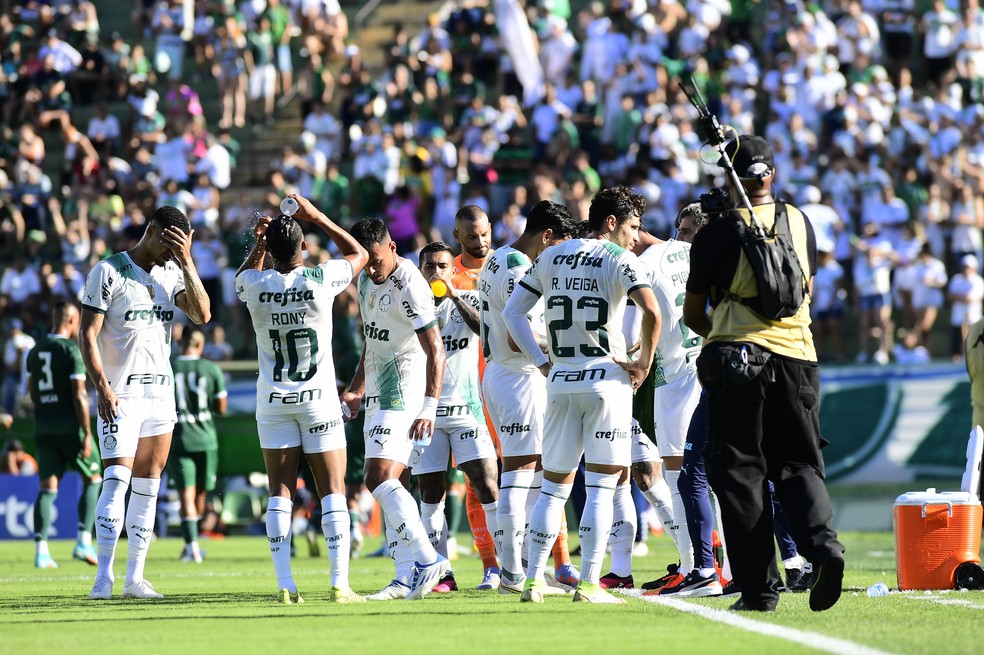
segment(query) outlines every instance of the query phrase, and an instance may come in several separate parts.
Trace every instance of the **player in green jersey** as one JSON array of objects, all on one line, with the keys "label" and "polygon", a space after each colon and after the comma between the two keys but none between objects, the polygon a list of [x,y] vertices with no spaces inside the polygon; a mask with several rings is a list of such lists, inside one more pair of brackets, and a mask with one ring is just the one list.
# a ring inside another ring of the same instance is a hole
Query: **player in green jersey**
[{"label": "player in green jersey", "polygon": [[83,478],[83,489],[78,505],[78,536],[72,557],[96,565],[96,553],[91,543],[95,508],[101,482],[102,467],[91,434],[89,402],[85,384],[86,372],[76,340],[80,323],[80,311],[72,304],[64,300],[53,307],[51,315],[52,332],[38,342],[28,355],[27,364],[29,390],[35,409],[35,437],[39,467],[40,489],[34,508],[34,520],[36,549],[35,564],[36,568],[58,568],[49,553],[47,539],[52,523],[52,510],[58,491],[59,480],[69,470],[77,470]]},{"label": "player in green jersey", "polygon": [[181,340],[181,354],[172,362],[178,420],[175,428],[168,468],[171,486],[179,491],[181,500],[182,534],[186,543],[181,555],[181,561],[201,563],[203,555],[198,542],[198,522],[204,511],[206,493],[215,490],[218,450],[217,433],[212,414],[224,415],[227,409],[227,393],[222,372],[216,364],[201,357],[205,347],[205,334],[197,325],[185,328]]}]

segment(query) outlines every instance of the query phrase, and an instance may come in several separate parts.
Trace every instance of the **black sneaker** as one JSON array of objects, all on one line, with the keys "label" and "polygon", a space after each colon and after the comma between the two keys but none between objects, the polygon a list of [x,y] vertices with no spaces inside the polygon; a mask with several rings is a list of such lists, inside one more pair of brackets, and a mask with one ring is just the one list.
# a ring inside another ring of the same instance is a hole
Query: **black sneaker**
[{"label": "black sneaker", "polygon": [[735,581],[731,581],[726,585],[724,587],[721,596],[726,598],[737,597],[741,595],[741,590]]},{"label": "black sneaker", "polygon": [[820,565],[815,572],[813,583],[811,587],[809,602],[812,611],[824,611],[832,607],[838,601],[842,591],[842,585],[845,565],[845,561],[842,555],[834,555]]},{"label": "black sneaker", "polygon": [[678,584],[684,577],[678,573],[679,564],[671,564],[667,566],[667,574],[656,580],[643,583],[642,590],[653,590],[660,589],[668,585]]},{"label": "black sneaker", "polygon": [[785,569],[786,582],[785,585],[787,591],[796,592],[804,592],[809,591],[811,583],[813,579],[813,570],[811,564],[807,563],[800,569]]},{"label": "black sneaker", "polygon": [[701,597],[721,596],[723,591],[718,577],[716,573],[706,577],[702,576],[698,570],[694,569],[686,576],[682,582],[671,587],[665,587],[660,591],[660,596],[669,595],[676,595],[679,597],[690,597],[694,598]]},{"label": "black sneaker", "polygon": [[610,572],[600,578],[599,585],[602,589],[632,589],[634,584],[633,576],[618,576],[611,572]]},{"label": "black sneaker", "polygon": [[753,607],[747,604],[744,599],[740,599],[728,608],[730,609],[728,610],[740,612],[774,612],[776,607]]}]

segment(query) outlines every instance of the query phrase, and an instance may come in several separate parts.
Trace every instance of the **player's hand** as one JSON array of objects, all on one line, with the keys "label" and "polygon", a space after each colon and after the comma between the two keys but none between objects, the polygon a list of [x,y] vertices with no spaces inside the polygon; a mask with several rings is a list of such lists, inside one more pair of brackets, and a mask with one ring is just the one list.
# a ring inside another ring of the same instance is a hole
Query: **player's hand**
[{"label": "player's hand", "polygon": [[348,409],[350,414],[346,417],[343,411],[343,420],[346,422],[353,420],[358,414],[361,408],[362,398],[362,394],[357,394],[351,391],[344,391],[339,397],[339,402],[349,408]]},{"label": "player's hand", "polygon": [[642,362],[630,360],[624,362],[616,360],[612,359],[629,374],[630,383],[633,391],[638,389],[649,373],[649,367]]},{"label": "player's hand", "polygon": [[253,233],[257,243],[261,243],[265,241],[265,233],[272,220],[270,216],[260,216],[258,219],[256,224],[253,229]]},{"label": "player's hand", "polygon": [[287,196],[294,199],[298,204],[298,210],[294,213],[292,217],[300,221],[312,221],[317,215],[321,213],[313,204],[310,200],[298,194],[294,193]]},{"label": "player's hand", "polygon": [[81,453],[82,459],[87,459],[91,456],[93,449],[93,442],[91,434],[86,434],[83,440]]},{"label": "player's hand", "polygon": [[114,392],[108,386],[97,388],[97,410],[100,418],[109,423],[114,423],[119,414],[118,410],[120,403],[118,398]]},{"label": "player's hand", "polygon": [[172,254],[179,264],[191,261],[191,255],[190,251],[194,230],[187,234],[175,227],[172,226],[165,229],[161,236],[161,242]]},{"label": "player's hand", "polygon": [[424,418],[418,418],[413,423],[409,432],[409,437],[411,441],[415,442],[423,440],[429,437],[433,434],[434,427],[434,423],[432,420]]},{"label": "player's hand", "polygon": [[543,364],[538,367],[539,372],[546,378],[548,378],[551,370],[552,370],[552,362],[548,360],[547,362]]},{"label": "player's hand", "polygon": [[10,414],[0,412],[0,428],[6,429],[10,428],[13,422],[13,416]]}]

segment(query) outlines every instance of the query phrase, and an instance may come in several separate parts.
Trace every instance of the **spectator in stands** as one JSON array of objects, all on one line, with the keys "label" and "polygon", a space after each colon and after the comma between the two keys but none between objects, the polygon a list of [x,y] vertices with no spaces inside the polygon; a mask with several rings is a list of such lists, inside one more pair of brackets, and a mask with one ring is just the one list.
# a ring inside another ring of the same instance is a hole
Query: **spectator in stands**
[{"label": "spectator in stands", "polygon": [[[37,473],[38,468],[36,460],[24,450],[23,444],[18,440],[9,438],[0,452],[0,474],[21,475],[33,475]],[[0,422],[8,429],[12,421],[12,417],[8,414],[0,414]]]},{"label": "spectator in stands", "polygon": [[963,354],[970,326],[982,318],[982,302],[984,302],[984,280],[979,273],[979,262],[974,255],[965,255],[960,262],[961,270],[950,281],[947,290],[949,299],[952,304],[950,323],[951,327],[950,354],[954,361],[958,361]]}]

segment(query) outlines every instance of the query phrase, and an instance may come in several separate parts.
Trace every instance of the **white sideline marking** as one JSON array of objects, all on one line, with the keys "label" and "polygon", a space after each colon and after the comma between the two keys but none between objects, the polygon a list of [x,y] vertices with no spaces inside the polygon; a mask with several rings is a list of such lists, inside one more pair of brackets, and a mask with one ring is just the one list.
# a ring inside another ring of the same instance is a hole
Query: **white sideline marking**
[{"label": "white sideline marking", "polygon": [[914,600],[920,600],[927,601],[942,605],[948,605],[965,607],[980,610],[984,610],[984,604],[976,603],[966,600],[950,598],[944,598],[936,596],[922,596],[907,596]]},{"label": "white sideline marking", "polygon": [[750,619],[732,612],[715,609],[680,600],[660,596],[640,597],[642,600],[667,606],[676,610],[697,615],[706,619],[748,631],[793,642],[800,645],[838,655],[890,655],[889,652],[866,646],[847,640],[817,633]]}]

